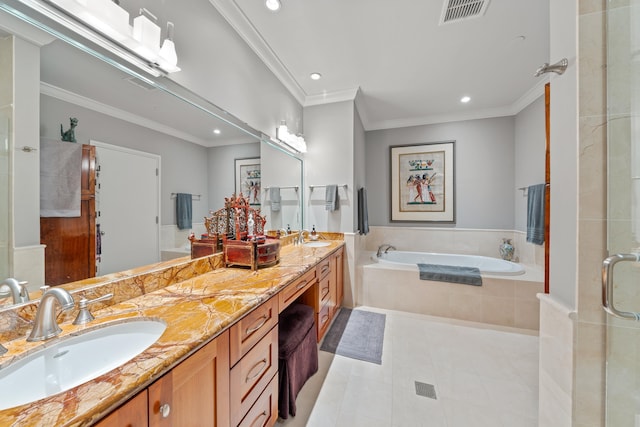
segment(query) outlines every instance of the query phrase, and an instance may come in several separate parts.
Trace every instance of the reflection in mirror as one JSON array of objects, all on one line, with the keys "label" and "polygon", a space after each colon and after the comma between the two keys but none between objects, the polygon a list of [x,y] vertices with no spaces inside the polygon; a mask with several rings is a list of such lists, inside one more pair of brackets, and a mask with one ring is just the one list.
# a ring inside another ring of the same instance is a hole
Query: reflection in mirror
[{"label": "reflection in mirror", "polygon": [[303,178],[303,161],[282,148],[271,143],[264,138],[261,145],[262,170],[263,174],[262,185],[262,212],[266,214],[267,222],[265,226],[265,230],[279,230],[283,229],[300,230],[304,228],[302,221],[303,215],[302,208],[304,204],[302,199],[304,194]]},{"label": "reflection in mirror", "polygon": [[[223,207],[224,199],[234,192],[234,159],[260,156],[261,147],[259,133],[213,104],[165,77],[149,78],[116,62],[94,46],[82,46],[84,50],[78,49],[77,43],[70,39],[53,41],[40,48],[41,77],[40,88],[40,142],[60,141],[61,126],[68,129],[70,117],[79,119],[75,132],[77,143],[96,146],[96,179],[100,179],[101,167],[113,167],[121,176],[142,169],[136,166],[124,168],[117,162],[107,166],[107,156],[99,152],[106,147],[128,154],[141,154],[159,158],[158,211],[154,236],[141,235],[137,230],[124,236],[129,251],[136,251],[136,243],[154,239],[158,243],[150,246],[155,261],[188,255],[187,234],[204,232],[203,220],[209,211]],[[99,230],[96,236],[96,258],[100,275],[113,272],[99,269],[99,265],[106,257],[122,255],[126,261],[128,253],[108,253],[108,242],[119,226],[108,229],[100,221],[100,213],[110,209],[123,214],[121,221],[130,222],[127,213],[134,211],[139,198],[134,194],[111,203],[106,202],[107,188],[101,186],[95,196]],[[284,161],[283,166],[263,171],[263,181],[270,182],[270,170],[283,170],[288,172],[287,184],[302,187],[301,161],[277,152],[268,163]],[[176,193],[192,193],[192,227],[179,230],[176,225]],[[279,221],[290,221],[292,229],[302,216],[301,210],[288,201]],[[0,229],[0,257],[4,257],[2,242],[4,236]],[[52,27],[56,23],[37,24],[39,29]],[[11,17],[0,10],[1,23]],[[118,271],[139,266],[122,264]],[[67,271],[69,281],[81,279]],[[36,289],[43,283],[30,283],[30,290]],[[0,188],[0,198],[7,200],[4,188]],[[139,178],[132,174],[129,182],[138,182]],[[45,263],[55,261],[45,253]],[[1,259],[0,269],[10,264]],[[59,28],[51,33],[65,34]],[[0,119],[0,139],[3,128]]]}]

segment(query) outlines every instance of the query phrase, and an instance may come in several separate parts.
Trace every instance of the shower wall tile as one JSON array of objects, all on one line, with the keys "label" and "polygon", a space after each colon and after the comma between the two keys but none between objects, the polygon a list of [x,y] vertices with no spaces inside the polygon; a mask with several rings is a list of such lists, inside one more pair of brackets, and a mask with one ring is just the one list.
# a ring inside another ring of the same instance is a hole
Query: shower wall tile
[{"label": "shower wall tile", "polygon": [[573,380],[574,366],[574,335],[575,323],[571,309],[549,295],[540,295],[540,320],[539,343],[540,352],[539,367],[539,427],[571,427],[574,386]]}]

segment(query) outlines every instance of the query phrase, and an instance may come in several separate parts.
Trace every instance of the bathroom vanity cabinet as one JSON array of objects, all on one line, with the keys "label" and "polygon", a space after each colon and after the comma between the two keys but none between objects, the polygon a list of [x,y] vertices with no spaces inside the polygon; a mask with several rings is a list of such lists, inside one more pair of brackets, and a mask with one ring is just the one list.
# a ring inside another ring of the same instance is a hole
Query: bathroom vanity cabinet
[{"label": "bathroom vanity cabinet", "polygon": [[[334,241],[328,249],[289,246],[284,249],[285,262],[274,267],[260,270],[260,274],[236,269],[217,269],[204,273],[202,278],[192,277],[158,290],[148,299],[143,294],[136,301],[140,315],[160,318],[167,323],[167,332],[140,357],[139,363],[132,361],[109,373],[100,381],[83,384],[83,393],[72,388],[63,397],[74,404],[61,409],[54,424],[68,426],[95,425],[99,427],[228,426],[275,426],[278,414],[278,315],[289,305],[298,302],[313,306],[319,341],[324,336],[342,301],[344,245]],[[37,425],[32,421],[41,419],[40,407],[25,411],[26,406],[0,412],[0,425]],[[118,310],[96,315],[99,322],[107,317],[118,318]],[[210,296],[218,292],[225,296],[217,301],[211,301]],[[191,348],[189,357],[178,349]],[[104,386],[111,383],[109,394],[105,395]],[[45,399],[40,402],[44,411],[49,400]],[[117,402],[123,402],[117,409],[109,411]],[[50,397],[51,401],[62,398],[57,395]]]},{"label": "bathroom vanity cabinet", "polygon": [[229,334],[227,330],[174,368],[101,421],[95,427],[160,427],[197,425],[223,427],[229,426],[229,357]]}]

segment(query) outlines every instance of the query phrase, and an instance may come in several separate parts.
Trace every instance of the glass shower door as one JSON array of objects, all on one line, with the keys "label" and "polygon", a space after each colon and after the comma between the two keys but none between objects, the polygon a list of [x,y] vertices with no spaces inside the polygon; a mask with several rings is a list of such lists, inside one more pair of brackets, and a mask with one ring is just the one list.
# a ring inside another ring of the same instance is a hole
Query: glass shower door
[{"label": "glass shower door", "polygon": [[607,2],[607,56],[608,208],[607,233],[609,258],[605,262],[603,272],[603,305],[608,306],[606,324],[606,427],[640,427],[640,313],[640,252],[640,0],[631,0],[626,3]]}]

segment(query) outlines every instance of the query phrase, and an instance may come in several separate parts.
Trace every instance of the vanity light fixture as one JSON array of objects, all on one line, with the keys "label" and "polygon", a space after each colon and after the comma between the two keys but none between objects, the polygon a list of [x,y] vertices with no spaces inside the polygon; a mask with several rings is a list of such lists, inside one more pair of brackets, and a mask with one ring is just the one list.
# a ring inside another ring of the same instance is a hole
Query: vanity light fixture
[{"label": "vanity light fixture", "polygon": [[310,78],[313,80],[320,80],[322,77],[323,76],[319,73],[315,72],[310,74]]},{"label": "vanity light fixture", "polygon": [[281,7],[281,5],[280,0],[267,0],[265,1],[265,5],[270,11],[274,12],[278,11]]},{"label": "vanity light fixture", "polygon": [[146,10],[133,20],[134,26],[129,25],[129,13],[111,0],[49,0],[55,7],[49,5],[41,1],[31,0],[19,0],[24,4],[52,19],[74,32],[143,70],[156,77],[179,71],[173,38],[173,24],[169,23],[171,28],[161,50],[160,45],[160,29],[151,18],[155,18]]},{"label": "vanity light fixture", "polygon": [[293,134],[289,132],[285,121],[281,121],[281,124],[277,127],[276,132],[276,138],[287,146],[293,150],[298,153],[306,153],[307,149],[306,142],[302,136]]},{"label": "vanity light fixture", "polygon": [[177,55],[174,40],[173,42],[174,30],[174,24],[171,22],[167,22],[167,36],[162,45],[159,54],[159,56],[165,60],[170,66],[175,67],[177,66]]},{"label": "vanity light fixture", "polygon": [[469,102],[471,98],[468,96],[463,96],[460,100],[461,103],[467,103]]}]

